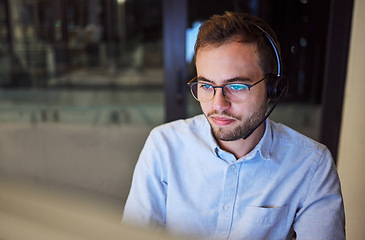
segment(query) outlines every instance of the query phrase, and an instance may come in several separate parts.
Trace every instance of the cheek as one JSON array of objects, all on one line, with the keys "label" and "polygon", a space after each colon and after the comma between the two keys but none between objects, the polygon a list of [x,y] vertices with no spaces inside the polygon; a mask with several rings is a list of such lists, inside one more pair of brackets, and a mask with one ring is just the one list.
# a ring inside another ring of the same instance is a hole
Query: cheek
[{"label": "cheek", "polygon": [[251,91],[252,91],[248,100],[249,100],[249,104],[254,108],[258,106],[262,106],[262,104],[266,103],[266,104],[271,100],[267,98],[267,90],[266,85],[262,84],[262,85],[258,86],[260,85],[255,86],[256,89],[252,89]]},{"label": "cheek", "polygon": [[201,108],[203,113],[206,115],[210,112],[210,110],[209,103],[200,103]]}]

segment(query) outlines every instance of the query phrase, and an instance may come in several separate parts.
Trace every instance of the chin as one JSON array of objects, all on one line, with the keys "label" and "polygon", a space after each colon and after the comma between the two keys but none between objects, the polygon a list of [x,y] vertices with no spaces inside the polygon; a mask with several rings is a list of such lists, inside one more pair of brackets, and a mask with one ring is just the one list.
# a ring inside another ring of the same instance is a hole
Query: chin
[{"label": "chin", "polygon": [[236,141],[242,139],[242,138],[248,130],[245,129],[247,128],[243,128],[240,126],[237,127],[233,130],[223,129],[222,127],[216,128],[215,129],[212,125],[212,133],[214,137],[218,140],[225,141]]}]

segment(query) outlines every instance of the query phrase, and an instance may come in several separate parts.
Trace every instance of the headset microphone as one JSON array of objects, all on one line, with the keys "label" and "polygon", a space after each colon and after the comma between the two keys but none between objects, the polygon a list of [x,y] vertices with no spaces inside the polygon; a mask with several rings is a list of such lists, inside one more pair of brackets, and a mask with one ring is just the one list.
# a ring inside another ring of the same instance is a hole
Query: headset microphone
[{"label": "headset microphone", "polygon": [[281,60],[279,52],[274,40],[273,39],[267,32],[260,27],[255,24],[251,24],[254,26],[264,33],[264,34],[269,41],[275,53],[276,58],[277,62],[277,73],[276,75],[272,74],[269,75],[268,79],[267,90],[268,98],[274,101],[273,105],[265,115],[263,119],[253,128],[246,133],[242,138],[245,140],[267,119],[277,105],[281,98],[285,96],[287,92],[288,88],[288,83],[287,79],[283,76],[281,74]]},{"label": "headset microphone", "polygon": [[262,123],[268,118],[274,109],[277,105],[279,101],[286,93],[287,89],[283,90],[285,91],[282,91],[278,98],[274,100],[274,102],[272,106],[265,115],[264,117],[255,127],[250,130],[242,137],[244,140],[248,138]]}]

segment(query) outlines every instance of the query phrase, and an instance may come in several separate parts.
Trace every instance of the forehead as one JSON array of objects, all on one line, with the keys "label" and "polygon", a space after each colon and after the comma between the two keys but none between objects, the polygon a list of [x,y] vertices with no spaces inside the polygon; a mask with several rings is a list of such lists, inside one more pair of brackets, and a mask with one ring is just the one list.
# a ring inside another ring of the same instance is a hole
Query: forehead
[{"label": "forehead", "polygon": [[202,77],[216,81],[222,81],[225,79],[230,79],[239,77],[256,80],[262,75],[262,71],[259,65],[259,61],[257,47],[256,43],[231,42],[220,46],[210,46],[199,49],[199,50],[196,56],[196,66],[198,77]]}]

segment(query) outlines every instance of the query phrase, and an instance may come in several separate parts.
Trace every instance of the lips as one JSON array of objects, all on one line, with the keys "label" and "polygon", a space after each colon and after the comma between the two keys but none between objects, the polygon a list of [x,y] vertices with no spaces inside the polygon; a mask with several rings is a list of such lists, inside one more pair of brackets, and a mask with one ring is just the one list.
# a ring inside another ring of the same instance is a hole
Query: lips
[{"label": "lips", "polygon": [[230,124],[236,121],[235,119],[225,117],[217,116],[212,116],[211,119],[213,122],[215,124],[219,126],[225,126]]}]

